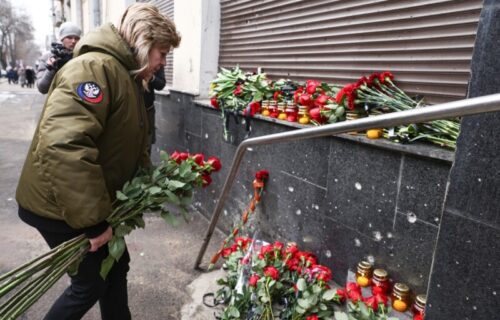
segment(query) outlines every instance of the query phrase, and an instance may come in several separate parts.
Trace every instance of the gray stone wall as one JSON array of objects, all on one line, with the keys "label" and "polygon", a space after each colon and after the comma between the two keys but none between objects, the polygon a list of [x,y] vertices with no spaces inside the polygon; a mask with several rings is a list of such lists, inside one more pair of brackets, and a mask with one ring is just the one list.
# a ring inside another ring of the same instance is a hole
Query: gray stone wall
[{"label": "gray stone wall", "polygon": [[[500,262],[500,145],[498,137],[500,132],[500,112],[464,118],[457,146],[456,158],[450,174],[449,190],[446,198],[429,288],[429,297],[426,319],[500,319],[500,282],[499,278]],[[474,97],[497,93],[500,91],[500,6],[497,0],[485,0],[481,16],[472,62],[469,96]]]},{"label": "gray stone wall", "polygon": [[[322,263],[332,267],[335,281],[341,284],[345,283],[348,270],[353,269],[359,260],[370,259],[376,266],[386,268],[395,280],[408,283],[417,293],[426,293],[439,228],[444,197],[453,153],[430,145],[400,145],[382,140],[375,141],[350,135],[258,147],[247,152],[218,225],[225,233],[229,231],[245,209],[252,191],[252,181],[256,170],[267,169],[271,176],[262,203],[253,221],[264,239],[297,242],[302,249],[315,251]],[[158,148],[170,153],[177,149],[219,156],[223,164],[223,171],[213,176],[214,180],[211,186],[196,194],[195,208],[210,218],[238,144],[247,133],[240,117],[238,126],[231,118],[230,127],[234,140],[231,144],[223,140],[220,113],[193,101],[191,96],[178,92],[171,92],[170,96],[158,96],[157,106]],[[259,119],[253,119],[251,136],[257,136],[296,129],[293,127]]]}]

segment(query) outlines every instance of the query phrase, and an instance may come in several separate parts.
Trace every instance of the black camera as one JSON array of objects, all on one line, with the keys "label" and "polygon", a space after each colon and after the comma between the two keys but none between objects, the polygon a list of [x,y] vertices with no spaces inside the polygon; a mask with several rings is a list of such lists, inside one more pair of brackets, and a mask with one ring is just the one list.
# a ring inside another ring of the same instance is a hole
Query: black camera
[{"label": "black camera", "polygon": [[62,68],[68,61],[72,59],[73,56],[71,51],[64,47],[61,43],[53,42],[51,45],[51,49],[52,57],[54,57],[56,61],[52,68],[57,69],[55,70]]}]

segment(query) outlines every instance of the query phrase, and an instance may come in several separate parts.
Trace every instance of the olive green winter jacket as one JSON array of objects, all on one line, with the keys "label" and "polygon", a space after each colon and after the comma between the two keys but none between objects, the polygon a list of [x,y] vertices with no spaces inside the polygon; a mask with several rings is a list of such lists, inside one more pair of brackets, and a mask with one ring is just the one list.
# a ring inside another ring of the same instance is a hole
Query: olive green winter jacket
[{"label": "olive green winter jacket", "polygon": [[72,228],[79,229],[91,227],[103,222],[110,215],[116,191],[120,189],[127,180],[131,179],[139,167],[149,165],[149,159],[147,155],[148,137],[147,116],[142,97],[143,93],[136,80],[129,74],[131,70],[137,69],[137,64],[128,45],[118,34],[114,26],[107,24],[82,38],[74,52],[74,58],[57,73],[52,83],[22,172],[16,194],[16,198],[20,206],[44,218],[63,220]]}]

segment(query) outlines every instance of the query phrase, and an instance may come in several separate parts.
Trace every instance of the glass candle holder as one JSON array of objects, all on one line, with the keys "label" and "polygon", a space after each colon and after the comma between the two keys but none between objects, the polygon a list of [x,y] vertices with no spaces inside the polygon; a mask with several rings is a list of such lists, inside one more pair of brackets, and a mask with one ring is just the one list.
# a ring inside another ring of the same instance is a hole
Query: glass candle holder
[{"label": "glass candle holder", "polygon": [[356,277],[356,283],[362,287],[366,287],[370,285],[372,282],[372,278],[373,268],[371,264],[369,262],[365,261],[360,261],[357,266]]},{"label": "glass candle holder", "polygon": [[306,124],[310,123],[310,118],[308,108],[307,106],[299,106],[298,109],[298,117],[299,115],[298,122],[301,124]]},{"label": "glass candle holder", "polygon": [[286,105],[285,111],[286,115],[286,120],[290,122],[297,122],[298,109],[297,108],[296,104],[292,101],[288,101]]},{"label": "glass candle holder", "polygon": [[286,106],[285,102],[280,102],[277,104],[278,112],[278,119],[282,120],[286,120],[287,116],[285,112],[285,106]]},{"label": "glass candle holder", "polygon": [[264,116],[269,116],[270,114],[269,107],[270,101],[268,100],[264,100],[262,101],[261,110],[261,115]]},{"label": "glass candle holder", "polygon": [[392,295],[391,293],[392,307],[393,309],[400,312],[404,312],[407,311],[410,305],[410,291],[409,287],[405,284],[401,283],[396,283],[393,288]]},{"label": "glass candle holder", "polygon": [[378,293],[382,293],[385,295],[387,295],[389,291],[390,286],[388,274],[386,270],[382,269],[376,269],[373,271],[372,284],[372,293],[374,294]]}]

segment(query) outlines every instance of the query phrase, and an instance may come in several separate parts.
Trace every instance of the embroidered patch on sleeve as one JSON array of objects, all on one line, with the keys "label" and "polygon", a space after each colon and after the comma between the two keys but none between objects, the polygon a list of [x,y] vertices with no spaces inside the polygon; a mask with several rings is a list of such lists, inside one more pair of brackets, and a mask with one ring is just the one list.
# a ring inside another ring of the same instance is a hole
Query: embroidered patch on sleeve
[{"label": "embroidered patch on sleeve", "polygon": [[94,82],[83,82],[85,83],[80,83],[77,88],[77,93],[80,98],[87,102],[96,104],[97,103],[101,102],[103,98],[103,93],[99,85]]}]

